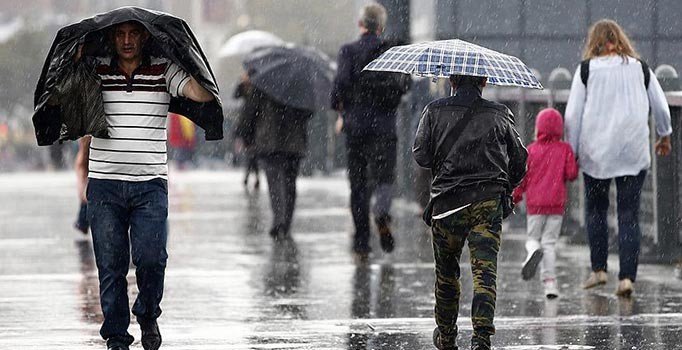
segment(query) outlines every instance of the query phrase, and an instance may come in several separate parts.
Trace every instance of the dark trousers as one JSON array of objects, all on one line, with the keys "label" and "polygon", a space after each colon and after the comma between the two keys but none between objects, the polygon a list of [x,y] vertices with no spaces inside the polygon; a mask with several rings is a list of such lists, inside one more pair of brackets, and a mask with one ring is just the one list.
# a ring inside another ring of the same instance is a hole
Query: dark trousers
[{"label": "dark trousers", "polygon": [[348,175],[350,183],[351,193],[350,197],[352,213],[355,229],[353,248],[355,252],[369,252],[370,217],[370,201],[373,193],[375,195],[375,204],[373,210],[375,218],[382,220],[388,219],[393,195],[393,184],[395,176],[396,156],[397,158],[396,146],[397,140],[395,136],[351,136],[347,135],[346,140]]},{"label": "dark trousers", "polygon": [[[634,282],[636,278],[640,250],[641,232],[639,224],[639,214],[641,191],[646,175],[646,169],[635,176],[615,177],[617,193],[617,210],[620,266],[619,275],[620,280],[627,278]],[[583,173],[585,184],[586,212],[586,226],[590,248],[592,271],[606,271],[608,254],[608,231],[607,214],[609,206],[609,190],[612,179],[595,179]]]},{"label": "dark trousers", "polygon": [[278,154],[274,154],[260,157],[263,162],[265,172],[268,184],[268,188],[273,216],[272,234],[279,234],[288,235],[290,231],[296,200],[296,180],[298,175],[300,162],[300,157],[296,155]]},{"label": "dark trousers", "polygon": [[150,320],[158,318],[162,311],[159,306],[163,294],[164,276],[167,258],[167,223],[168,205],[167,182],[161,179],[138,182],[94,179],[90,178],[87,189],[88,213],[91,226],[95,256],[99,274],[100,288],[100,300],[104,318],[100,333],[104,339],[117,338],[129,344],[134,340],[127,331],[130,321],[127,284],[126,276],[128,272],[131,252],[133,263],[136,267],[136,276],[139,293],[135,301],[132,311],[136,316]]},{"label": "dark trousers", "polygon": [[259,174],[259,169],[257,157],[252,155],[248,155],[246,161],[245,179],[247,179],[249,175],[249,174],[254,173],[258,179]]},{"label": "dark trousers", "polygon": [[461,293],[460,276],[460,259],[464,245],[468,242],[473,280],[473,296],[471,314],[473,329],[472,345],[490,346],[490,337],[496,332],[493,324],[496,300],[497,258],[499,250],[502,219],[502,209],[500,200],[494,199],[475,203],[447,217],[433,221],[432,228],[434,257],[436,268],[435,299],[436,299],[435,316],[438,327],[446,342],[454,345],[458,329],[456,324],[459,311],[459,301]]}]

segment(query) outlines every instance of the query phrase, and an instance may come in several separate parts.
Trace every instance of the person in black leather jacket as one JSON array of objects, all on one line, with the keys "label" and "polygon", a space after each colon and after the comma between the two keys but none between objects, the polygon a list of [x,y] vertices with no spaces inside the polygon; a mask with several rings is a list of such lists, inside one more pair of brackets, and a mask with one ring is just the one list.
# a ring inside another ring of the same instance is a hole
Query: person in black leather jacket
[{"label": "person in black leather jacket", "polygon": [[417,131],[413,149],[414,158],[420,166],[431,169],[433,178],[430,201],[424,213],[424,219],[432,228],[434,253],[436,268],[436,299],[435,316],[438,327],[434,331],[434,344],[439,349],[456,349],[457,319],[460,293],[459,274],[459,261],[464,244],[468,241],[473,275],[474,294],[472,309],[472,321],[474,332],[472,339],[472,349],[490,349],[490,337],[496,332],[493,323],[496,295],[497,259],[505,199],[525,176],[527,152],[514,126],[513,114],[503,105],[486,100],[481,97],[482,88],[486,85],[486,78],[466,76],[451,76],[450,80],[456,95],[437,100],[426,106]]}]

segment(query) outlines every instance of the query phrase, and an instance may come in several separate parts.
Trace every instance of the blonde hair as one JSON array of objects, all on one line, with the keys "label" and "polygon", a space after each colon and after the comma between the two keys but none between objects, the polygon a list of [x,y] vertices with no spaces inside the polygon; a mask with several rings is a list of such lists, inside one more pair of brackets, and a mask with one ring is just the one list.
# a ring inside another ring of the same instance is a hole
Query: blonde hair
[{"label": "blonde hair", "polygon": [[370,3],[362,8],[360,12],[360,18],[359,20],[363,27],[372,32],[383,30],[385,26],[387,18],[387,13],[385,7],[377,3]]},{"label": "blonde hair", "polygon": [[589,31],[588,38],[583,54],[583,59],[587,60],[596,57],[608,54],[606,44],[610,43],[614,45],[615,53],[624,58],[628,56],[639,59],[640,57],[636,51],[622,28],[615,21],[608,19],[602,19],[592,25]]}]

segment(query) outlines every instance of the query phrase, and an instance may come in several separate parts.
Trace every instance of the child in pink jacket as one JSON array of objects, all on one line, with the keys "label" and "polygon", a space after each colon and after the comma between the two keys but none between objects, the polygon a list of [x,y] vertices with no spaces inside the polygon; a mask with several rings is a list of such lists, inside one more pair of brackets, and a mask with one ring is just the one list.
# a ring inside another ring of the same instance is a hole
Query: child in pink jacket
[{"label": "child in pink jacket", "polygon": [[524,280],[529,280],[534,276],[537,266],[541,265],[541,277],[544,285],[547,298],[558,298],[558,287],[556,279],[555,264],[556,257],[555,248],[561,229],[566,199],[566,182],[576,180],[578,173],[578,166],[569,143],[562,141],[563,133],[563,122],[561,114],[555,109],[549,108],[541,111],[536,118],[536,141],[528,146],[527,173],[523,181],[513,192],[514,202],[520,202],[525,194],[526,202],[528,239],[526,243],[526,248],[528,255],[523,265],[522,276]]}]

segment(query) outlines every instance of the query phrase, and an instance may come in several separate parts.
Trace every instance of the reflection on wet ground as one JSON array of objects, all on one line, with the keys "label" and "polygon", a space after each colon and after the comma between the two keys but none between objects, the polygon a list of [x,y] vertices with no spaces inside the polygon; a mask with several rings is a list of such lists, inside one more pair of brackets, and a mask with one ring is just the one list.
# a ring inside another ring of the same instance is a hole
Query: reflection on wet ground
[{"label": "reflection on wet ground", "polygon": [[[267,234],[270,215],[266,192],[248,193],[241,187],[239,172],[174,174],[171,178],[169,259],[161,325],[165,349],[432,349],[433,271],[430,239],[413,206],[399,201],[394,211],[398,247],[392,255],[384,255],[373,241],[375,253],[369,265],[355,266],[349,253],[351,221],[347,206],[348,194],[344,178],[306,178],[299,180],[299,202],[291,239],[274,243]],[[98,298],[97,274],[90,241],[70,228],[78,207],[72,173],[55,174],[13,174],[0,176],[0,195],[6,199],[0,217],[0,349],[104,349],[98,333],[101,316]],[[518,268],[523,258],[523,231],[507,229],[504,233],[498,285],[497,334],[494,339],[496,349],[682,349],[682,282],[674,279],[672,266],[641,265],[635,298],[628,300],[614,297],[615,271],[606,287],[588,292],[579,289],[580,282],[587,277],[589,260],[585,246],[563,246],[559,249],[560,299],[549,301],[544,298],[540,281],[522,282]],[[471,287],[469,265],[462,267],[463,298],[459,323],[462,330],[459,342],[464,350],[471,333],[470,313]],[[132,269],[129,278],[131,301],[136,291]],[[133,323],[130,330],[139,340],[139,331]],[[133,348],[142,349],[137,341]]]}]

